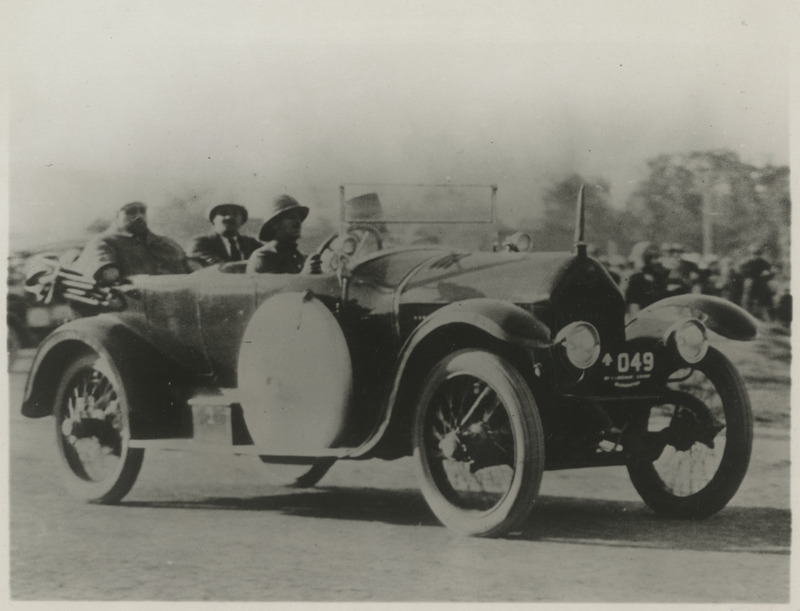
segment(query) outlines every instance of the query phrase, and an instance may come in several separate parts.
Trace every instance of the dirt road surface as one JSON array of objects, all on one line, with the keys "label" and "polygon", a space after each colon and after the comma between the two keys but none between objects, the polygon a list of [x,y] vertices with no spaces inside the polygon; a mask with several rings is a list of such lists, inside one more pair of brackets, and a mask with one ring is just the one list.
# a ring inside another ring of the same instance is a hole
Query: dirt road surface
[{"label": "dirt road surface", "polygon": [[12,600],[207,601],[465,601],[716,603],[786,603],[789,598],[790,545],[789,430],[757,428],[752,466],[739,493],[722,513],[702,522],[672,521],[657,517],[638,499],[623,468],[546,472],[539,501],[522,534],[499,540],[468,539],[451,533],[437,523],[418,492],[411,460],[338,463],[315,490],[298,490],[281,486],[292,477],[291,468],[267,467],[253,458],[170,452],[149,452],[136,485],[120,506],[97,506],[80,503],[66,495],[54,467],[56,460],[52,419],[28,420],[18,413],[25,372],[10,375],[10,591]]}]

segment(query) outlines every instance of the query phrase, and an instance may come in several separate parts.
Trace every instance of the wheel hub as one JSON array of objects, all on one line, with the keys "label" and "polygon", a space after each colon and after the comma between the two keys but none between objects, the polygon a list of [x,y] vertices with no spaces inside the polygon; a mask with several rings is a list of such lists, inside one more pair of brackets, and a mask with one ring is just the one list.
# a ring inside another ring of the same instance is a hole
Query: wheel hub
[{"label": "wheel hub", "polygon": [[84,409],[70,408],[71,415],[66,417],[61,425],[61,432],[72,445],[78,448],[86,448],[87,444],[81,442],[94,440],[99,448],[108,448],[115,453],[120,450],[121,438],[117,428],[118,420],[116,401],[109,401],[104,408],[98,403],[87,401],[87,405]]},{"label": "wheel hub", "polygon": [[633,452],[650,462],[657,460],[666,446],[671,446],[680,452],[687,452],[697,443],[701,443],[711,449],[715,449],[715,437],[725,428],[725,424],[716,419],[706,404],[698,398],[688,393],[682,392],[673,392],[669,402],[674,406],[675,410],[667,426],[657,431],[645,432],[639,443],[634,439],[629,439]]},{"label": "wheel hub", "polygon": [[712,449],[714,448],[714,437],[724,428],[724,424],[720,423],[709,413],[707,414],[709,422],[701,422],[697,415],[688,409],[679,409],[665,432],[666,443],[673,446],[679,451],[687,451],[697,442],[701,443]]},{"label": "wheel hub", "polygon": [[448,433],[440,440],[438,445],[440,450],[445,458],[455,460],[465,461],[469,460],[469,455],[465,446],[461,441],[458,430],[453,430]]},{"label": "wheel hub", "polygon": [[476,422],[460,429],[450,431],[439,441],[438,446],[443,456],[447,459],[470,463],[470,470],[473,472],[489,466],[505,464],[511,465],[511,460],[504,448],[504,444],[499,442],[498,437],[502,436],[502,432],[487,429],[483,422]]}]

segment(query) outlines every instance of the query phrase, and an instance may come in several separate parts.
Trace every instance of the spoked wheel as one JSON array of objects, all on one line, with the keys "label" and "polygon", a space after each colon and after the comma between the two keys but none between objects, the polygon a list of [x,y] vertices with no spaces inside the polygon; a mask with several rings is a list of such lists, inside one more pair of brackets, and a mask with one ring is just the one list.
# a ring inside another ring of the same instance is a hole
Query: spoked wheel
[{"label": "spoked wheel", "polygon": [[749,399],[743,380],[731,363],[712,347],[705,358],[691,369],[679,369],[670,376],[665,402],[650,408],[646,431],[641,431],[640,447],[630,457],[627,466],[632,483],[644,501],[657,512],[666,516],[680,518],[704,518],[722,509],[736,493],[747,470],[752,447],[753,421]]},{"label": "spoked wheel", "polygon": [[119,501],[128,493],[135,482],[142,464],[144,453],[142,448],[129,448],[130,434],[129,408],[124,387],[106,360],[93,353],[77,358],[65,371],[56,392],[54,409],[57,444],[62,470],[67,488],[73,495],[91,502],[111,504]]},{"label": "spoked wheel", "polygon": [[414,451],[423,494],[432,511],[445,526],[468,535],[497,536],[518,528],[529,514],[541,483],[544,461],[543,432],[537,406],[526,381],[510,363],[495,354],[481,351],[465,350],[448,355],[435,366],[426,379],[419,399],[413,433]]}]

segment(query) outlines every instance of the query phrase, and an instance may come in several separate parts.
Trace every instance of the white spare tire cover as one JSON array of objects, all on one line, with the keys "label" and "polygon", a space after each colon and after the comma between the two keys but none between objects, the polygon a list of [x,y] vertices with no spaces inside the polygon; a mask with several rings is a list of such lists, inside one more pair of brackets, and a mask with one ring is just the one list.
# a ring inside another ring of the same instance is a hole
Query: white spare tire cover
[{"label": "white spare tire cover", "polygon": [[239,394],[246,424],[254,443],[267,454],[284,455],[312,455],[331,446],[342,426],[350,400],[352,381],[352,366],[345,338],[335,317],[321,302],[306,293],[284,293],[268,299],[257,310],[247,326],[239,352],[238,369]]}]

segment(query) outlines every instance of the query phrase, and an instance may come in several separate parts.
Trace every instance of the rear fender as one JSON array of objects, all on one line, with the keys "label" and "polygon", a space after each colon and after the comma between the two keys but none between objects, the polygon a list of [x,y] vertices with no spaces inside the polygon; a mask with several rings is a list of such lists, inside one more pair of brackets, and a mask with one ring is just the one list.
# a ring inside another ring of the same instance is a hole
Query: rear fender
[{"label": "rear fender", "polygon": [[641,310],[627,326],[625,335],[629,339],[645,336],[655,336],[662,333],[676,319],[689,317],[698,319],[709,329],[729,339],[744,341],[753,340],[757,334],[757,320],[740,307],[722,298],[697,294],[685,294],[662,299]]},{"label": "rear fender", "polygon": [[[394,374],[392,387],[387,401],[384,415],[377,429],[367,442],[355,451],[354,455],[363,455],[371,450],[385,437],[395,438],[394,432],[402,436],[395,439],[401,444],[408,441],[404,432],[410,416],[407,409],[400,408],[407,403],[409,389],[417,389],[421,380],[434,363],[451,351],[472,346],[492,350],[500,350],[515,359],[513,355],[519,356],[551,345],[551,333],[547,325],[520,307],[502,301],[481,298],[455,302],[441,308],[430,316],[409,336],[400,352]],[[391,425],[392,432],[386,434]]]},{"label": "rear fender", "polygon": [[83,354],[94,352],[107,360],[114,372],[124,384],[130,407],[131,433],[133,438],[144,439],[186,435],[184,407],[188,397],[182,394],[189,376],[178,364],[164,357],[146,339],[135,333],[112,315],[102,315],[73,321],[62,326],[45,339],[37,351],[27,380],[21,412],[24,416],[36,418],[52,414],[54,398],[62,374],[71,361]]}]

